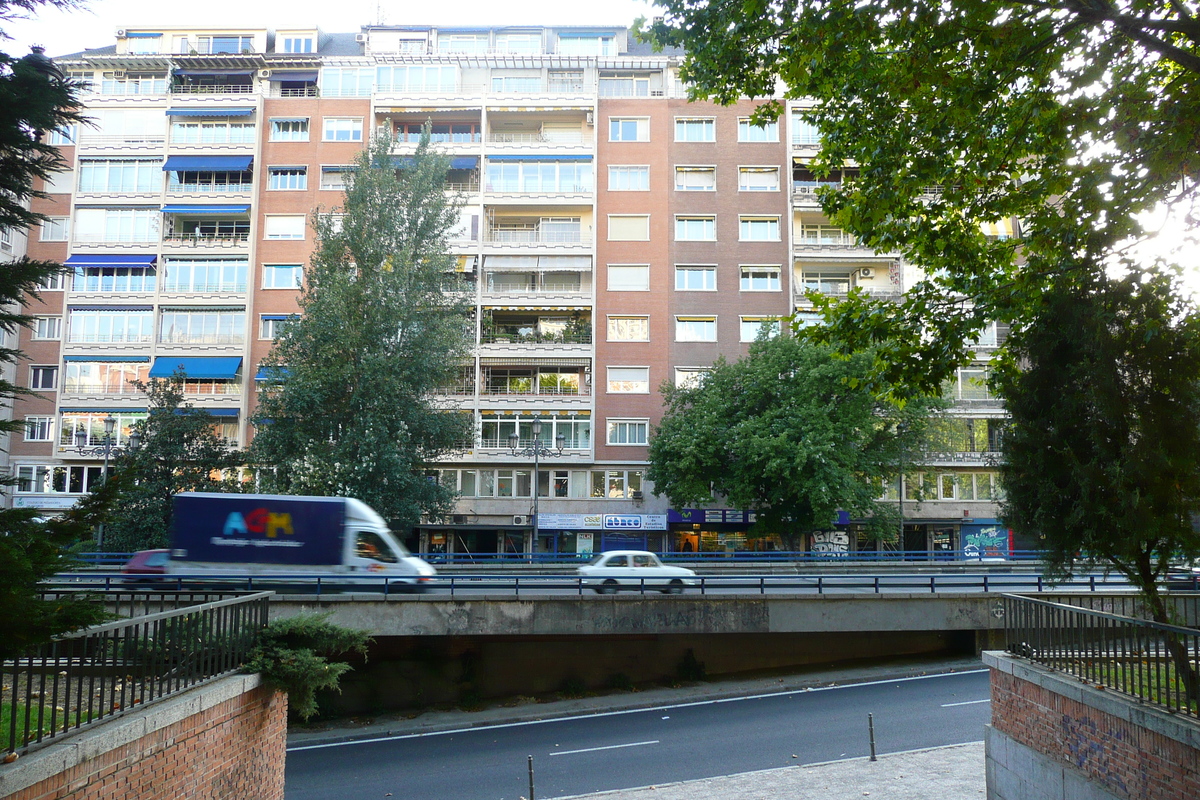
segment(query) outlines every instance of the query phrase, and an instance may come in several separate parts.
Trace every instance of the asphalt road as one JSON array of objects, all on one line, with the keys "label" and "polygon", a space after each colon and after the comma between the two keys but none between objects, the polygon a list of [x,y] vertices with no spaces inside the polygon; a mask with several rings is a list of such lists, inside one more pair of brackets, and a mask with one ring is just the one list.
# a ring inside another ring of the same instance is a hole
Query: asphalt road
[{"label": "asphalt road", "polygon": [[885,753],[981,740],[989,714],[987,670],[981,670],[676,705],[455,731],[290,749],[286,769],[285,800],[353,800],[392,797],[408,800],[515,800],[529,795],[528,756],[534,756],[536,797],[547,798],[725,775],[789,765],[868,755],[867,714],[873,714],[878,753]]}]

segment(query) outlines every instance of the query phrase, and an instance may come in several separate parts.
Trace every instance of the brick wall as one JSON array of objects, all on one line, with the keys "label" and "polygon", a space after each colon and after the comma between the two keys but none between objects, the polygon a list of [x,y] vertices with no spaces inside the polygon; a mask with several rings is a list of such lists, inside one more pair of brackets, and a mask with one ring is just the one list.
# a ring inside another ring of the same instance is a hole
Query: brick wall
[{"label": "brick wall", "polygon": [[1047,757],[1050,762],[1074,771],[1116,797],[1140,800],[1195,800],[1200,794],[1200,724],[1072,680],[998,654],[986,653],[985,661],[991,665],[992,727],[1008,738]]},{"label": "brick wall", "polygon": [[14,800],[175,800],[182,797],[191,800],[279,800],[283,799],[287,698],[258,684],[256,676],[239,676],[224,680],[236,682],[232,688],[209,685],[122,718],[33,753],[0,770],[0,797],[16,785],[27,784],[6,796]]}]

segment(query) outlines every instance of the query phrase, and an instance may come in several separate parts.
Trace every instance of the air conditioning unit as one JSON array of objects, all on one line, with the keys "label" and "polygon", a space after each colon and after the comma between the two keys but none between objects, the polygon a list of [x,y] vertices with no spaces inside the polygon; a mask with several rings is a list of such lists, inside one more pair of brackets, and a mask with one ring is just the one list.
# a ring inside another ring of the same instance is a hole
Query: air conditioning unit
[{"label": "air conditioning unit", "polygon": [[467,515],[459,514],[455,514],[451,516],[452,524],[458,525],[462,525],[467,523]]},{"label": "air conditioning unit", "polygon": [[859,276],[862,278],[874,278],[874,270],[871,268],[863,268],[859,270]]},{"label": "air conditioning unit", "polygon": [[359,33],[355,35],[355,39],[356,43],[365,44],[368,40],[368,35],[364,33]]},{"label": "air conditioning unit", "polygon": [[271,77],[272,73],[271,69],[260,69],[257,73],[258,77],[265,79]]},{"label": "air conditioning unit", "polygon": [[518,526],[524,526],[529,524],[529,516],[525,515],[514,515],[512,519],[512,524]]}]

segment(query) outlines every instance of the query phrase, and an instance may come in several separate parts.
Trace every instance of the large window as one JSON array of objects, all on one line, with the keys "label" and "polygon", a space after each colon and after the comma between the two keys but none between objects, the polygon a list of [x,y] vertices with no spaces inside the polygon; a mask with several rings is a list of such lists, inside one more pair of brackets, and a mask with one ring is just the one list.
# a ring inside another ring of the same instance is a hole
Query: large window
[{"label": "large window", "polygon": [[615,419],[609,418],[606,424],[607,433],[606,442],[610,445],[646,445],[648,441],[648,435],[649,421],[645,419]]},{"label": "large window", "polygon": [[522,193],[590,193],[593,189],[593,170],[591,161],[489,161],[486,166],[486,190],[491,192]]},{"label": "large window", "polygon": [[274,118],[270,119],[271,129],[270,137],[271,141],[286,141],[307,142],[309,138],[309,118]]},{"label": "large window", "polygon": [[256,129],[254,123],[244,122],[235,122],[227,120],[195,121],[179,119],[172,122],[171,131],[172,142],[178,144],[251,144],[255,141]]},{"label": "large window", "polygon": [[296,289],[300,288],[303,276],[303,266],[299,264],[268,264],[263,266],[263,289]]},{"label": "large window", "polygon": [[715,167],[695,166],[676,166],[675,171],[675,190],[680,191],[716,191]]},{"label": "large window", "polygon": [[649,128],[649,118],[634,118],[610,117],[610,127],[609,140],[613,142],[648,142],[650,137]]},{"label": "large window", "polygon": [[166,308],[162,310],[159,341],[163,343],[206,344],[242,344],[245,338],[245,310],[241,308]]},{"label": "large window", "polygon": [[307,168],[303,166],[289,166],[287,167],[269,167],[268,172],[269,179],[268,186],[269,190],[307,190]]},{"label": "large window", "polygon": [[716,241],[715,216],[677,216],[675,222],[675,240],[680,241]]},{"label": "large window", "polygon": [[162,174],[161,161],[142,159],[82,159],[79,165],[79,189],[80,193],[131,192],[156,192],[161,190],[162,182]]},{"label": "large window", "polygon": [[648,394],[650,389],[649,380],[649,367],[623,367],[609,366],[607,370],[608,375],[607,388],[608,393],[625,393]]},{"label": "large window", "polygon": [[716,317],[678,316],[676,320],[675,340],[679,342],[717,342],[717,324]]},{"label": "large window", "polygon": [[649,341],[649,316],[608,316],[608,341],[631,341],[642,342]]},{"label": "large window", "polygon": [[778,217],[740,216],[739,221],[739,237],[741,241],[780,241],[780,222]]},{"label": "large window", "polygon": [[63,391],[68,392],[95,394],[140,394],[133,381],[147,382],[149,365],[148,361],[136,362],[84,361],[67,361],[64,367]]},{"label": "large window", "polygon": [[153,339],[154,314],[151,309],[73,308],[69,311],[68,334],[68,341],[72,343],[150,343]]},{"label": "large window", "polygon": [[[453,93],[457,91],[457,68],[452,65],[432,65],[392,66],[378,66],[377,72],[378,92],[414,93]],[[370,94],[369,90],[364,94]]]},{"label": "large window", "polygon": [[73,287],[76,292],[111,293],[146,293],[155,291],[157,274],[153,267],[84,267],[76,270]]},{"label": "large window", "polygon": [[761,126],[752,124],[749,117],[738,117],[738,142],[778,142],[778,121],[770,121]]},{"label": "large window", "polygon": [[352,118],[326,117],[323,121],[323,141],[359,142],[363,141],[363,118]]},{"label": "large window", "polygon": [[161,214],[156,208],[77,208],[74,225],[75,237],[76,242],[153,242],[158,240]]},{"label": "large window", "polygon": [[649,265],[613,265],[609,264],[607,268],[609,291],[649,291]]},{"label": "large window", "polygon": [[740,271],[740,291],[779,291],[781,287],[781,269],[776,266],[741,266]]},{"label": "large window", "polygon": [[609,165],[608,170],[608,191],[648,191],[650,167],[646,165]]},{"label": "large window", "polygon": [[608,240],[613,241],[648,241],[650,237],[649,232],[649,215],[610,215],[608,217]]},{"label": "large window", "polygon": [[162,290],[169,293],[190,292],[205,292],[240,293],[246,291],[249,263],[242,259],[171,259],[166,262]]},{"label": "large window", "polygon": [[676,118],[675,123],[675,142],[715,142],[715,118]]},{"label": "large window", "polygon": [[711,266],[676,266],[675,271],[675,288],[679,291],[716,291],[716,268]]},{"label": "large window", "polygon": [[739,191],[778,191],[780,187],[779,167],[760,167],[740,166],[739,171]]}]

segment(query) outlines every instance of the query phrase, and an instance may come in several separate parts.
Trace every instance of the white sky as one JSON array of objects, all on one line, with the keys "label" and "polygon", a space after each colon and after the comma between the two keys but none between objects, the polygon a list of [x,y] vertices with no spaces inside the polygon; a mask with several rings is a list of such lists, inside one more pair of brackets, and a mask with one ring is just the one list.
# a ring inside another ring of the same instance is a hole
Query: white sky
[{"label": "white sky", "polygon": [[216,27],[291,27],[315,24],[326,32],[357,32],[362,25],[371,23],[429,25],[629,25],[639,16],[653,17],[649,0],[604,0],[596,5],[576,0],[458,0],[449,6],[434,8],[428,2],[357,0],[209,0],[196,4],[174,0],[84,0],[84,9],[65,13],[46,6],[39,10],[35,19],[8,23],[3,29],[14,41],[2,44],[5,51],[18,57],[28,52],[29,45],[42,44],[51,57],[115,43],[115,30],[124,26],[209,25]]}]

